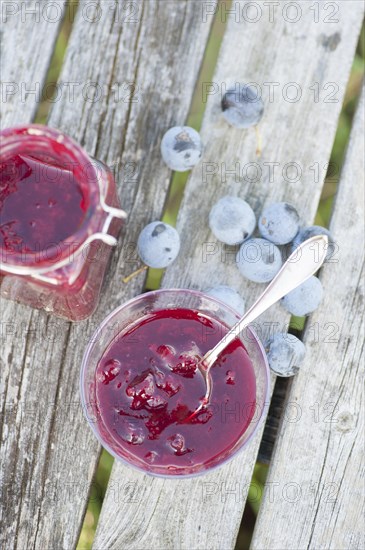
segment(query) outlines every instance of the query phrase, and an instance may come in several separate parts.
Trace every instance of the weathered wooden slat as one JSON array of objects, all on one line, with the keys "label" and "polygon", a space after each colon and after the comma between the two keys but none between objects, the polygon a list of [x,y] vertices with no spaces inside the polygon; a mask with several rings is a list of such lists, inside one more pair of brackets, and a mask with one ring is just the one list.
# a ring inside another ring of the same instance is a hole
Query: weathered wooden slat
[{"label": "weathered wooden slat", "polygon": [[[341,550],[357,549],[365,547],[363,482],[364,472],[363,456],[364,446],[364,397],[362,383],[364,372],[363,342],[364,336],[364,313],[363,309],[364,291],[364,248],[356,244],[364,241],[364,103],[365,95],[363,91],[353,128],[330,228],[338,246],[338,263],[329,264],[321,272],[320,277],[326,291],[322,307],[310,317],[304,339],[307,346],[307,357],[304,368],[293,381],[288,401],[296,403],[298,415],[297,422],[282,422],[267,481],[267,486],[256,525],[252,548],[289,549],[323,548]],[[319,327],[320,331],[314,331],[312,327]]]},{"label": "weathered wooden slat", "polygon": [[[87,342],[98,323],[121,302],[141,292],[144,281],[143,276],[124,286],[121,278],[136,267],[133,244],[142,226],[161,215],[172,172],[160,161],[159,144],[165,129],[186,119],[212,22],[212,16],[202,20],[200,3],[168,1],[130,2],[128,10],[111,0],[101,0],[96,10],[94,2],[81,1],[77,14],[58,88],[64,90],[52,109],[49,124],[61,129],[83,143],[90,154],[119,167],[116,171],[122,205],[130,214],[121,245],[115,252],[99,308],[91,320],[74,325],[6,301],[1,301],[2,321],[2,457],[1,466],[3,494],[2,503],[2,543],[6,548],[69,549],[75,546],[81,526],[91,481],[98,460],[99,446],[86,423],[80,407],[78,385],[81,360]],[[93,91],[102,95],[96,100],[92,98]],[[95,13],[95,22],[88,21]]]},{"label": "weathered wooden slat", "polygon": [[[178,220],[178,228],[182,237],[182,248],[178,260],[168,269],[163,282],[164,287],[186,287],[202,289],[212,284],[224,282],[243,291],[249,306],[262,290],[262,286],[249,284],[240,277],[234,264],[233,250],[220,247],[209,231],[207,220],[211,205],[220,197],[228,193],[235,193],[247,199],[258,213],[268,201],[286,199],[297,205],[305,222],[312,220],[317,207],[325,172],[323,168],[329,157],[345,88],[354,53],[362,15],[362,7],[358,2],[340,3],[339,22],[329,25],[323,21],[323,12],[319,22],[314,22],[308,3],[301,2],[302,16],[298,24],[290,24],[279,14],[273,22],[264,16],[256,24],[249,24],[241,14],[248,3],[235,1],[236,17],[230,16],[212,88],[219,92],[209,98],[202,128],[202,136],[206,147],[203,164],[195,168],[188,182]],[[151,479],[120,464],[114,465],[108,491],[104,502],[94,545],[95,549],[145,548],[160,549],[225,549],[234,548],[260,439],[260,432],[244,452],[220,469],[204,477],[187,480]],[[259,161],[255,155],[255,131],[237,131],[227,125],[220,115],[220,91],[224,82],[240,80],[255,82],[263,87],[267,111],[260,126],[263,143],[262,157]],[[286,165],[295,162],[302,167],[302,178],[296,183],[285,182],[282,172]],[[295,81],[302,90],[302,99],[294,103],[284,100],[282,93],[288,83]],[[324,103],[323,87],[330,81],[338,84],[337,103]],[[288,320],[288,316],[278,306],[262,319],[267,322],[279,321],[281,328]],[[256,161],[262,170],[262,176],[255,182],[245,177],[245,166]],[[278,83],[273,101],[269,102],[267,82]],[[275,172],[274,182],[270,182],[268,163],[278,162],[279,169]],[[321,91],[321,102],[315,102],[311,88],[317,81]],[[235,163],[239,163],[240,176],[228,174],[225,181],[221,171],[235,169]],[[310,168],[317,161],[321,169],[317,182]],[[121,489],[129,482],[132,489],[128,499]],[[216,174],[205,178],[208,169]],[[261,324],[261,328],[268,332],[269,327]]]},{"label": "weathered wooden slat", "polygon": [[27,2],[12,2],[8,1],[1,4],[1,18],[0,49],[2,53],[0,62],[1,90],[2,95],[1,100],[0,123],[1,128],[9,127],[32,121],[37,111],[54,47],[65,12],[65,0],[57,0],[53,2],[31,0]]}]

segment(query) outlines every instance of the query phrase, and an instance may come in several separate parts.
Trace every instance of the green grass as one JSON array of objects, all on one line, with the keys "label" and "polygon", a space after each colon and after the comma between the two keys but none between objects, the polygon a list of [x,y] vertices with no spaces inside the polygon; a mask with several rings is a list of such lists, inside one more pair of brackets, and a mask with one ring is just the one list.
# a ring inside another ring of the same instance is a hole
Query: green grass
[{"label": "green grass", "polygon": [[87,550],[91,549],[95,534],[97,524],[99,519],[102,503],[104,499],[114,459],[107,451],[103,449],[99,462],[95,477],[92,484],[86,513],[77,548],[79,550]]}]

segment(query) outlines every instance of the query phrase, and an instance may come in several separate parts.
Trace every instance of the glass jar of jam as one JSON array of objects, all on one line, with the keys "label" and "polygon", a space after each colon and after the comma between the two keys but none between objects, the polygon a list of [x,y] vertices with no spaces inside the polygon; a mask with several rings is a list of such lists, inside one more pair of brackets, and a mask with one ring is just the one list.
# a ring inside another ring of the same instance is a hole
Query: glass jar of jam
[{"label": "glass jar of jam", "polygon": [[117,237],[126,214],[120,207],[113,176],[109,168],[99,161],[90,158],[80,146],[60,131],[39,125],[30,125],[3,130],[0,134],[0,290],[2,296],[73,321],[85,319],[92,314],[98,303],[102,283],[112,248],[117,242]]}]

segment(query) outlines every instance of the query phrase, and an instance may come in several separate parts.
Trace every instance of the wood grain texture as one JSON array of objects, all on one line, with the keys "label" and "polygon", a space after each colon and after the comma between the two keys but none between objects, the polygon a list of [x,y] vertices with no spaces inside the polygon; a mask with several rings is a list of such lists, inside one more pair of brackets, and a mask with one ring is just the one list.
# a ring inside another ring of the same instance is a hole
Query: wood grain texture
[{"label": "wood grain texture", "polygon": [[[82,415],[78,391],[81,360],[86,345],[96,327],[105,316],[121,302],[141,292],[144,284],[143,276],[124,286],[121,278],[136,268],[135,241],[142,226],[161,216],[172,172],[160,161],[159,146],[163,134],[170,126],[185,122],[213,18],[202,21],[199,5],[191,2],[153,1],[132,3],[138,9],[132,18],[113,1],[101,0],[94,23],[87,20],[83,9],[89,2],[81,1],[77,14],[59,83],[65,89],[51,111],[49,125],[61,129],[83,144],[90,154],[117,167],[115,171],[123,207],[130,213],[129,221],[121,236],[121,243],[115,252],[98,310],[91,320],[74,325],[7,301],[2,301],[2,450],[2,544],[7,548],[72,549],[77,541],[100,448]],[[101,96],[92,96],[93,90]]]},{"label": "wood grain texture", "polygon": [[[297,25],[290,24],[279,16],[274,23],[265,18],[251,25],[242,17],[230,17],[214,78],[216,94],[209,97],[202,127],[202,138],[206,146],[203,163],[194,169],[187,185],[177,224],[183,241],[179,259],[167,271],[162,286],[203,289],[213,284],[225,283],[241,290],[249,306],[263,289],[260,285],[249,284],[240,277],[234,264],[233,248],[220,246],[209,231],[207,220],[210,208],[217,199],[229,192],[247,199],[258,214],[269,201],[285,199],[297,205],[304,222],[312,221],[317,208],[325,172],[323,167],[329,158],[345,88],[356,46],[363,10],[359,2],[340,3],[339,22],[330,26],[323,22],[315,23],[306,3],[302,2],[303,17]],[[234,547],[260,440],[260,432],[247,449],[228,464],[204,477],[187,480],[171,480],[153,479],[119,464],[115,464],[100,519],[94,544],[96,550],[128,548],[175,549],[228,549]],[[225,123],[220,112],[220,92],[225,82],[238,80],[257,83],[262,87],[265,99],[266,111],[260,127],[263,143],[262,158],[255,157],[255,132],[235,130]],[[262,337],[273,327],[282,329],[288,321],[288,315],[277,306],[256,326]],[[321,88],[329,81],[338,85],[337,102],[333,103],[315,102],[310,88],[317,81]],[[302,100],[295,102],[285,101],[282,94],[285,85],[294,81],[302,88]],[[298,182],[290,183],[282,176],[285,165],[295,162],[302,167],[302,176]],[[116,497],[116,489],[127,482],[133,487],[132,498]],[[246,174],[247,163],[257,163],[263,174],[253,182],[252,172]],[[276,82],[280,88],[271,103],[265,83]],[[280,166],[271,182],[267,165],[274,162]],[[334,35],[341,37],[335,48],[328,48],[328,37]],[[317,181],[310,168],[316,161],[322,169]],[[238,162],[239,176],[223,173],[234,168]],[[235,2],[242,11],[246,2]],[[205,178],[207,169],[216,173]]]},{"label": "wood grain texture", "polygon": [[[293,381],[287,401],[296,404],[298,415],[297,422],[282,422],[254,535],[252,549],[309,549],[344,550],[365,548],[364,515],[364,396],[363,388],[364,362],[364,247],[355,245],[364,241],[364,95],[363,91],[352,132],[330,228],[338,246],[338,262],[326,265],[319,275],[326,291],[322,306],[310,317],[304,339],[307,349],[307,358],[304,367]],[[314,332],[313,327],[321,327],[320,333]]]},{"label": "wood grain texture", "polygon": [[65,11],[65,0],[55,0],[52,4],[44,0],[39,1],[30,0],[26,2],[2,2],[1,7],[1,18],[0,49],[2,53],[0,63],[1,85],[2,96],[1,100],[0,123],[1,128],[13,126],[18,124],[30,122],[36,114],[56,41]]}]

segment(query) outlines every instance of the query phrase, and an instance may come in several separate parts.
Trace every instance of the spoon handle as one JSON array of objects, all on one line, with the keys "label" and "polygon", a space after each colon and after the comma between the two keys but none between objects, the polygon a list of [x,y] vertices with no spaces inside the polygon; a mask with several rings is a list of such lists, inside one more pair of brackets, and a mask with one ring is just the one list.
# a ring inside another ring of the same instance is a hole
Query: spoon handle
[{"label": "spoon handle", "polygon": [[253,321],[270,307],[291,291],[307,280],[311,276],[321,267],[326,257],[328,242],[327,236],[323,235],[319,235],[311,238],[305,241],[294,251],[283,265],[280,270],[258,299],[244,315],[230,330],[220,342],[205,355],[204,362],[207,370],[215,362],[219,354]]}]

